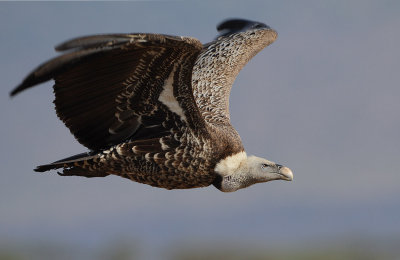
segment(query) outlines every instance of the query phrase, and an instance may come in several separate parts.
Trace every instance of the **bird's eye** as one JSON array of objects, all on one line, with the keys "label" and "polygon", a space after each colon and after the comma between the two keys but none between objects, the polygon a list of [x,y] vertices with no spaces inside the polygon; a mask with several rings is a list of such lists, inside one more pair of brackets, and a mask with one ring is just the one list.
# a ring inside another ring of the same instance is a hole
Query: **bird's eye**
[{"label": "bird's eye", "polygon": [[267,164],[262,164],[261,167],[263,169],[267,169],[265,168],[271,167]]}]

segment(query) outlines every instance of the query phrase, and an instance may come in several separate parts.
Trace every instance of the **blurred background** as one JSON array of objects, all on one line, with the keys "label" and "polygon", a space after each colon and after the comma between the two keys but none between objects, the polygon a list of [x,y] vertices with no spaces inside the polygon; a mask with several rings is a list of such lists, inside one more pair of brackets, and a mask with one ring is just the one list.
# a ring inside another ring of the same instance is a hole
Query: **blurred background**
[{"label": "blurred background", "polygon": [[[1,137],[0,160],[0,259],[277,259],[400,259],[400,176],[399,171],[400,149],[400,50],[400,1],[205,1],[201,3],[180,1],[166,2],[0,2],[0,9],[0,101]],[[56,55],[53,46],[73,37],[101,33],[149,32],[193,36],[205,43],[215,38],[217,23],[232,16],[264,22],[279,32],[277,41],[260,53],[242,70],[233,87],[230,102],[231,119],[241,136],[248,153],[264,157],[290,167],[296,175],[293,182],[276,181],[225,194],[212,187],[189,190],[163,190],[116,177],[89,179],[77,177],[59,177],[55,172],[40,174],[32,172],[35,166],[85,151],[58,119],[53,109],[52,81],[10,99],[9,92],[37,65]]]}]

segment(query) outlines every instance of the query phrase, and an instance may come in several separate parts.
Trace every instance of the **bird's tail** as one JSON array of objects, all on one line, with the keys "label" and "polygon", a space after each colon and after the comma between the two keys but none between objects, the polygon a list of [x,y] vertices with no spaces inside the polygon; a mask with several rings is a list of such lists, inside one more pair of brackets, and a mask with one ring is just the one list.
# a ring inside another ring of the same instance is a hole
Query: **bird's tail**
[{"label": "bird's tail", "polygon": [[99,170],[98,171],[91,169],[89,171],[88,166],[92,165],[94,161],[93,160],[99,157],[98,153],[81,153],[52,163],[38,166],[33,171],[39,172],[43,172],[63,168],[62,172],[58,172],[59,175],[66,176],[73,176],[96,177],[104,177],[110,175]]}]

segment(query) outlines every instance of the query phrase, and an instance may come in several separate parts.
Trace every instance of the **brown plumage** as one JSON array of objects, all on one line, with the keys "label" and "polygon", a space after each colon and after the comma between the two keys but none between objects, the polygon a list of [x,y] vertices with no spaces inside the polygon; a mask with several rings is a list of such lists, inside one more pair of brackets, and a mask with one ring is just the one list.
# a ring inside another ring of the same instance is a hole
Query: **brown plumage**
[{"label": "brown plumage", "polygon": [[[169,189],[204,187],[212,184],[224,191],[232,191],[222,188],[220,182],[228,174],[229,170],[220,170],[226,159],[243,153],[244,149],[238,134],[230,124],[229,117],[229,93],[235,78],[242,67],[258,52],[273,42],[277,35],[275,31],[261,23],[235,19],[224,22],[218,28],[222,33],[216,40],[203,46],[196,38],[153,34],[118,34],[89,36],[74,39],[57,46],[55,50],[67,52],[37,67],[11,94],[12,96],[26,89],[54,78],[55,108],[58,116],[80,143],[89,148],[90,152],[71,157],[46,165],[39,166],[34,170],[41,172],[54,169],[62,169],[61,175],[68,176],[102,177],[112,174],[121,176],[138,182]],[[253,181],[246,180],[246,186],[252,185]]]}]

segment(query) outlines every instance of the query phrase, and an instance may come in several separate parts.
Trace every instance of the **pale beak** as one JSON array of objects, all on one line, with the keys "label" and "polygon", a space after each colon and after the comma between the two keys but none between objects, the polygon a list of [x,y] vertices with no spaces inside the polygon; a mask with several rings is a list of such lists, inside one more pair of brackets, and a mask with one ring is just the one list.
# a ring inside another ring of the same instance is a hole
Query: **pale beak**
[{"label": "pale beak", "polygon": [[281,177],[282,180],[291,181],[293,180],[293,174],[291,170],[287,167],[278,165],[278,173]]}]

